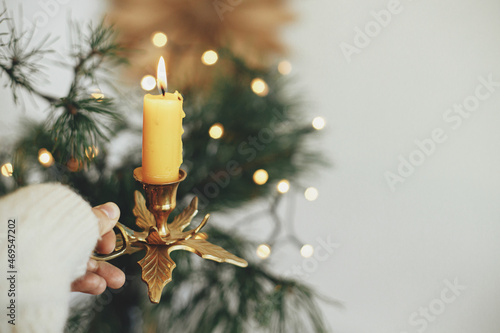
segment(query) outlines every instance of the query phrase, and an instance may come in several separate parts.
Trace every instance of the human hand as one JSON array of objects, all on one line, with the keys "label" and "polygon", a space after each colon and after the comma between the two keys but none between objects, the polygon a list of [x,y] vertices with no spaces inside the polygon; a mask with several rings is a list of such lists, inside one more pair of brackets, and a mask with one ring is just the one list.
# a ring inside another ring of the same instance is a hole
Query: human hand
[{"label": "human hand", "polygon": [[[103,261],[97,261],[93,259],[89,259],[87,266],[87,273],[73,282],[71,286],[71,291],[76,291],[96,295],[103,293],[107,287],[114,289],[120,288],[125,283],[125,274],[119,269],[110,263]],[[98,218],[99,228],[101,237],[96,246],[96,252],[103,254],[109,254],[115,249],[116,236],[113,230],[120,216],[120,211],[117,205],[111,202],[107,203],[96,207],[92,209],[94,213]]]}]

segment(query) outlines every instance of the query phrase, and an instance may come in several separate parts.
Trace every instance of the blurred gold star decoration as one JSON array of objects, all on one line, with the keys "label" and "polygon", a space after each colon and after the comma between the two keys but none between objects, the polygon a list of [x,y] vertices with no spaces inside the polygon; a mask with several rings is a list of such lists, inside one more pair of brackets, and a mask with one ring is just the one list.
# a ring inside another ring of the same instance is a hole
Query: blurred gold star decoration
[{"label": "blurred gold star decoration", "polygon": [[[194,84],[201,87],[210,82],[217,66],[207,66],[199,60],[207,50],[217,50],[227,48],[236,56],[242,58],[250,66],[257,69],[271,66],[278,56],[282,56],[286,51],[280,39],[280,28],[293,20],[294,16],[287,7],[285,0],[240,0],[236,1],[220,0],[186,0],[182,1],[172,0],[111,0],[108,19],[120,32],[120,41],[127,47],[138,50],[130,56],[131,65],[125,74],[138,81],[145,75],[154,73],[157,60],[161,54],[167,59],[169,81],[174,82],[177,90]],[[160,49],[151,38],[159,31],[168,36],[168,44]],[[230,70],[222,65],[218,69]]]}]

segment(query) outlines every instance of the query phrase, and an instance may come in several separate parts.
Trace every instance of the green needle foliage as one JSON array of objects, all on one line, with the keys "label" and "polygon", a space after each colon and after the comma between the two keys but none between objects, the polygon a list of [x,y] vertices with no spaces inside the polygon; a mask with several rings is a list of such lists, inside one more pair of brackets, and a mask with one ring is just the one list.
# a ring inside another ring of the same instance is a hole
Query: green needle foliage
[{"label": "green needle foliage", "polygon": [[[300,115],[300,102],[284,95],[284,88],[287,82],[275,72],[253,70],[226,50],[219,50],[220,60],[228,70],[221,70],[210,90],[194,87],[185,92],[184,151],[185,160],[183,166],[189,175],[179,188],[177,208],[183,208],[193,194],[199,196],[202,212],[226,211],[243,207],[254,199],[271,198],[277,181],[283,178],[294,180],[324,162],[321,155],[311,150],[306,143],[314,132]],[[13,185],[4,176],[0,182],[0,195],[30,183],[34,174],[36,181],[59,181],[74,188],[93,205],[109,201],[117,202],[122,211],[121,222],[134,229],[135,219],[132,214],[134,191],[142,189],[132,176],[133,170],[141,164],[140,151],[131,149],[118,166],[111,167],[109,163],[111,152],[105,142],[125,132],[142,135],[123,119],[112,99],[89,97],[88,86],[102,83],[99,73],[114,65],[124,62],[124,50],[114,42],[114,31],[101,24],[84,32],[77,30],[71,67],[74,75],[66,97],[48,97],[36,89],[30,75],[38,75],[36,63],[52,50],[45,48],[46,42],[32,48],[12,28],[0,45],[0,73],[7,75],[15,98],[20,88],[50,104],[50,113],[46,122],[39,124],[27,122],[23,133],[13,147],[0,153],[0,164],[12,160],[14,167]],[[192,254],[175,252],[171,255],[178,266],[173,273],[173,280],[165,289],[159,305],[150,304],[137,262],[144,254],[140,253],[115,259],[112,263],[126,271],[127,284],[119,291],[108,290],[102,295],[75,305],[67,327],[67,332],[251,332],[256,331],[279,332],[327,332],[317,304],[315,292],[301,282],[279,276],[262,261],[251,261],[247,269],[202,260]],[[251,258],[256,245],[253,241],[238,234],[238,230],[226,230],[212,226],[206,229],[212,242],[241,257]],[[269,93],[261,98],[251,91],[250,84],[255,77],[263,78],[269,85]],[[36,155],[41,147],[51,151],[57,162],[48,168],[39,164]],[[256,185],[251,178],[257,169],[266,169],[270,179],[265,185]],[[208,133],[214,122],[224,125],[224,135],[218,140],[211,139]],[[88,153],[89,147],[99,147],[98,155]],[[68,158],[78,162],[76,167],[67,165]]]},{"label": "green needle foliage", "polygon": [[38,44],[33,45],[33,32],[26,31],[19,33],[12,21],[6,15],[6,8],[0,15],[0,25],[7,25],[8,32],[0,34],[0,64],[1,74],[5,74],[8,78],[14,101],[18,102],[18,92],[20,88],[34,94],[35,90],[34,85],[43,68],[38,63],[48,54],[54,52],[48,48],[52,41],[47,37],[43,38]]},{"label": "green needle foliage", "polygon": [[25,31],[19,33],[4,11],[0,16],[0,24],[4,23],[8,25],[8,33],[1,35],[0,62],[0,77],[7,76],[14,100],[19,102],[19,91],[21,90],[40,98],[49,104],[50,114],[45,125],[52,136],[54,143],[54,149],[61,147],[56,153],[60,155],[61,160],[73,158],[79,162],[83,162],[89,159],[84,152],[89,147],[95,147],[101,139],[106,141],[112,133],[114,128],[120,125],[121,118],[112,99],[107,97],[97,98],[92,98],[88,87],[107,83],[99,78],[99,74],[111,66],[125,63],[124,50],[115,41],[116,35],[113,29],[101,23],[95,27],[89,26],[86,33],[75,26],[75,34],[79,43],[72,45],[73,51],[69,58],[73,65],[66,65],[72,68],[73,78],[66,96],[51,96],[39,90],[40,84],[44,77],[43,60],[46,60],[48,54],[55,53],[49,47],[52,42],[47,36],[32,47],[34,31],[29,32]]}]

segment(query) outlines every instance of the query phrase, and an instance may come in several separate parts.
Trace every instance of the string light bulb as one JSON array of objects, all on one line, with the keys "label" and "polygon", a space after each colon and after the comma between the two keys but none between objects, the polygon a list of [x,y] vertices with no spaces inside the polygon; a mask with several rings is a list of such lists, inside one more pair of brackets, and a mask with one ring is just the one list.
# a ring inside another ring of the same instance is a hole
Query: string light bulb
[{"label": "string light bulb", "polygon": [[319,117],[315,117],[312,122],[312,125],[315,130],[321,130],[325,127],[326,123],[324,118],[317,116]]},{"label": "string light bulb", "polygon": [[90,146],[85,149],[85,154],[88,159],[91,160],[98,156],[99,152],[99,149],[97,147],[93,146]]},{"label": "string light bulb", "polygon": [[288,192],[290,188],[290,184],[288,180],[284,179],[277,184],[277,191],[282,194],[286,193]]},{"label": "string light bulb", "polygon": [[38,159],[41,165],[42,165],[45,167],[49,167],[53,165],[54,163],[54,159],[52,155],[47,149],[43,148],[41,148],[38,152]]},{"label": "string light bulb", "polygon": [[209,136],[214,139],[219,139],[223,136],[224,132],[224,128],[222,124],[218,123],[217,123],[213,125],[212,125],[209,130]]},{"label": "string light bulb", "polygon": [[253,180],[257,185],[261,185],[265,184],[268,181],[269,177],[269,176],[266,170],[262,169],[258,169],[260,170],[255,171],[253,175]]},{"label": "string light bulb", "polygon": [[300,252],[301,256],[305,258],[310,258],[314,253],[314,247],[308,244],[306,244],[301,247]]},{"label": "string light bulb", "polygon": [[91,97],[99,101],[99,102],[102,101],[105,96],[104,95],[100,89],[95,89],[94,92],[91,93]]},{"label": "string light bulb", "polygon": [[1,174],[5,177],[11,177],[13,173],[13,167],[11,163],[6,163],[2,165],[0,169]]},{"label": "string light bulb", "polygon": [[150,91],[154,89],[156,86],[156,80],[154,76],[150,75],[147,75],[143,77],[141,81],[141,85],[142,89],[146,91]]},{"label": "string light bulb", "polygon": [[268,86],[266,82],[260,78],[256,78],[252,80],[251,84],[251,88],[253,92],[257,95],[262,97],[267,95],[269,91],[269,90]]},{"label": "string light bulb", "polygon": [[290,62],[286,60],[282,60],[284,61],[279,62],[278,67],[278,72],[283,75],[289,75],[292,70],[292,66]]},{"label": "string light bulb", "polygon": [[218,54],[213,50],[208,50],[204,52],[201,58],[202,63],[208,66],[214,65],[218,60]]},{"label": "string light bulb", "polygon": [[312,187],[309,187],[305,190],[304,195],[306,199],[306,200],[310,201],[314,201],[318,198],[319,194],[318,190],[316,188]]},{"label": "string light bulb", "polygon": [[162,32],[156,32],[155,34],[154,32],[152,39],[152,43],[157,47],[162,47],[166,45],[168,40],[167,35]]},{"label": "string light bulb", "polygon": [[256,253],[259,258],[264,259],[268,258],[270,256],[271,252],[271,248],[269,245],[265,244],[260,244],[257,248]]}]

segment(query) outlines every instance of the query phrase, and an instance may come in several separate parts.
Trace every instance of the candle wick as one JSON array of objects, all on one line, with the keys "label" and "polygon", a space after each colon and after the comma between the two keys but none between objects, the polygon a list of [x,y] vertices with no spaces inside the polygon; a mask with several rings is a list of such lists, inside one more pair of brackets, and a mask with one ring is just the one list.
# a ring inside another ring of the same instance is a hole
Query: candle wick
[{"label": "candle wick", "polygon": [[162,95],[165,96],[165,89],[162,87],[161,86]]}]

